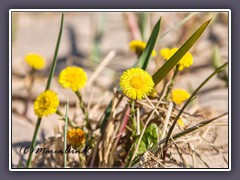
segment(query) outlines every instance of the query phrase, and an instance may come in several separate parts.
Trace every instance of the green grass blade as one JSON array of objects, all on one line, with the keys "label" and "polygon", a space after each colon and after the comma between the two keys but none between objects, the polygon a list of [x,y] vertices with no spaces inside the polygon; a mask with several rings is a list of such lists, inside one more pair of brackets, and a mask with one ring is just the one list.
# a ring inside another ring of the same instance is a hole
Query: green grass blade
[{"label": "green grass blade", "polygon": [[211,20],[211,19],[206,22],[190,37],[179,49],[162,67],[153,75],[153,80],[156,86],[167,74],[168,74],[170,70],[174,68],[179,61],[189,50],[195,43],[201,35],[210,22]]},{"label": "green grass blade", "polygon": [[62,33],[64,18],[64,14],[62,13],[61,19],[61,23],[59,32],[57,41],[55,50],[54,55],[54,56],[51,67],[50,72],[48,77],[47,86],[46,84],[46,89],[47,91],[50,87],[51,82],[53,77],[56,65],[58,52],[60,46],[61,36],[62,38]]},{"label": "green grass blade", "polygon": [[141,34],[142,39],[144,42],[146,37],[145,37],[147,22],[147,14],[144,12],[142,12],[138,14],[139,23],[138,23]]},{"label": "green grass blade", "polygon": [[64,168],[68,167],[67,166],[67,154],[65,152],[67,148],[67,136],[68,122],[68,116],[69,106],[69,102],[68,99],[65,107],[65,121],[64,136],[64,154],[63,152],[64,158],[63,157],[64,161]]},{"label": "green grass blade", "polygon": [[18,168],[23,168],[22,162],[21,158],[18,165]]},{"label": "green grass blade", "polygon": [[207,125],[212,122],[219,119],[224,116],[228,115],[228,112],[224,113],[216,117],[209,120],[206,120],[201,122],[196,125],[185,130],[181,132],[174,135],[173,134],[173,138],[174,140],[183,136],[192,132],[193,132],[198,129],[202,127]]},{"label": "green grass blade", "polygon": [[[61,40],[63,26],[64,14],[62,14],[61,19],[61,23],[58,38],[56,45],[55,51],[54,54],[53,62],[52,63],[51,68],[48,79],[46,87],[45,91],[46,89],[47,91],[50,87],[51,81],[52,80],[56,65],[57,60],[57,56],[60,44],[60,40]],[[32,153],[36,145],[36,140],[38,133],[42,118],[38,118],[37,123],[35,126],[35,128],[33,136],[30,147],[30,150],[27,162],[27,168],[29,168],[31,167]]]},{"label": "green grass blade", "polygon": [[[195,125],[180,132],[176,134],[172,135],[172,139],[171,139],[168,140],[171,142],[173,138],[173,140],[175,140],[179,138],[195,131],[207,125],[212,122],[217,120],[229,114],[228,113],[227,111],[226,113],[224,113],[216,117],[209,120],[205,120]],[[166,138],[165,138],[163,139],[162,140],[158,142],[158,144],[154,146],[154,147],[150,149],[151,148],[147,149],[155,154],[157,149],[155,149],[166,141]]]},{"label": "green grass blade", "polygon": [[229,63],[227,62],[225,63],[221,66],[218,68],[203,81],[194,91],[189,98],[185,103],[177,115],[174,121],[169,129],[167,136],[166,135],[165,148],[167,145],[168,141],[175,126],[177,121],[178,120],[185,109],[189,104],[190,102],[191,104],[192,100],[202,87],[215,75],[221,71],[222,71],[222,69]]},{"label": "green grass blade", "polygon": [[103,131],[104,131],[109,117],[111,113],[112,105],[112,100],[111,100],[106,109],[104,113],[105,115],[103,120],[102,121],[100,128],[101,133],[103,133]]},{"label": "green grass blade", "polygon": [[146,47],[143,52],[139,60],[139,62],[138,66],[144,70],[146,70],[147,67],[149,62],[149,59],[151,55],[155,45],[158,35],[160,28],[161,18],[160,18],[154,27],[150,37],[147,43]]}]

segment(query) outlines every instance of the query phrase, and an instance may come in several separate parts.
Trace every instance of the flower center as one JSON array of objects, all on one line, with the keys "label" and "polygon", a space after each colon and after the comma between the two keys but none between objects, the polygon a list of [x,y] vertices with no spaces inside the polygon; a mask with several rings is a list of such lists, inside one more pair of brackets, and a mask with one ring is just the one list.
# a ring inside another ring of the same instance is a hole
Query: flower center
[{"label": "flower center", "polygon": [[136,89],[140,89],[144,83],[143,79],[142,78],[138,76],[134,76],[134,78],[133,76],[130,82],[131,86]]}]

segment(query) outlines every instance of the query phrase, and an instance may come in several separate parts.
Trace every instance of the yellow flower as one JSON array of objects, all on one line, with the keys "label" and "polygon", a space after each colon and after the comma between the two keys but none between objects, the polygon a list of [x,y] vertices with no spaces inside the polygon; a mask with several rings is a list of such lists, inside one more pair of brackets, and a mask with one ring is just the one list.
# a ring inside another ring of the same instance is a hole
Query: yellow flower
[{"label": "yellow flower", "polygon": [[184,126],[185,124],[182,119],[179,118],[177,121],[177,122],[179,125],[180,126]]},{"label": "yellow flower", "polygon": [[[139,55],[141,55],[144,50],[146,46],[146,43],[142,41],[138,40],[134,40],[129,43],[129,48],[133,51],[137,53]],[[153,56],[151,57],[155,57],[156,56],[156,52],[157,51],[153,50],[151,55]]]},{"label": "yellow flower", "polygon": [[44,68],[45,66],[45,59],[41,56],[38,54],[32,53],[30,53],[25,56],[25,60],[29,66],[30,66],[35,69],[39,70]]},{"label": "yellow flower", "polygon": [[59,101],[58,97],[56,93],[50,90],[47,90],[39,95],[36,99],[34,103],[34,110],[35,114],[39,117],[47,116],[56,112],[59,105]]},{"label": "yellow flower", "polygon": [[188,99],[189,99],[190,95],[186,90],[182,89],[176,89],[172,91],[172,101],[177,104],[181,104],[182,103]]},{"label": "yellow flower", "polygon": [[[178,63],[178,70],[181,71],[186,67],[190,67],[193,63],[193,58],[190,52],[187,52],[180,60]],[[162,57],[166,60],[168,60],[177,52],[178,48],[174,48],[170,49],[169,48],[165,48],[161,50],[160,49],[160,53]]]},{"label": "yellow flower", "polygon": [[145,71],[139,68],[132,68],[125,71],[120,78],[120,85],[125,95],[132,99],[136,99],[140,100],[142,99],[150,93],[152,92],[154,85],[154,83],[151,76]]},{"label": "yellow flower", "polygon": [[83,88],[86,84],[87,80],[87,76],[84,70],[81,68],[73,66],[74,67],[68,67],[62,70],[59,76],[59,82],[61,86],[65,88],[69,88],[69,87],[75,92],[79,89]]},{"label": "yellow flower", "polygon": [[68,130],[67,135],[67,139],[69,143],[73,148],[77,148],[84,144],[85,140],[85,136],[83,131],[79,128],[75,128],[77,129],[72,129]]}]

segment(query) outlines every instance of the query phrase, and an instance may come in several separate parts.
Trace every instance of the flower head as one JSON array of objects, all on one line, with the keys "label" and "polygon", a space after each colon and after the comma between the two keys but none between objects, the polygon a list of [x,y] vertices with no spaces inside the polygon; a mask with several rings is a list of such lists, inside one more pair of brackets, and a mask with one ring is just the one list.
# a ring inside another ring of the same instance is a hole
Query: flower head
[{"label": "flower head", "polygon": [[25,60],[29,66],[30,66],[35,69],[39,70],[44,68],[45,66],[45,59],[41,56],[39,54],[31,53],[29,55],[28,53],[25,57]]},{"label": "flower head", "polygon": [[72,129],[68,130],[67,135],[67,139],[69,143],[70,143],[73,148],[77,148],[84,144],[85,140],[85,136],[83,131],[79,128],[75,128],[77,129]]},{"label": "flower head", "polygon": [[59,76],[59,82],[62,87],[66,88],[70,88],[75,92],[79,89],[83,88],[86,84],[87,80],[87,76],[84,70],[83,69],[78,67],[72,66],[73,67],[68,67],[62,70]]},{"label": "flower head", "polygon": [[177,122],[179,125],[180,126],[184,126],[185,124],[183,120],[179,118],[177,121]]},{"label": "flower head", "polygon": [[176,89],[172,91],[172,101],[177,104],[181,104],[182,103],[188,99],[189,99],[190,95],[186,90],[182,89]]},{"label": "flower head", "polygon": [[41,93],[36,99],[34,103],[34,110],[35,114],[39,117],[47,116],[56,112],[59,105],[59,101],[58,97],[56,93],[50,90],[48,90],[46,91]]},{"label": "flower head", "polygon": [[139,68],[132,68],[125,71],[120,78],[120,85],[125,95],[132,99],[136,99],[140,100],[142,99],[150,93],[152,92],[154,85],[154,83],[151,76],[145,71]]},{"label": "flower head", "polygon": [[[144,50],[146,46],[146,43],[142,41],[138,40],[134,40],[129,43],[129,48],[133,51],[137,53],[139,55],[141,55]],[[156,56],[156,52],[157,51],[153,50],[151,55],[153,56],[151,57],[155,57]]]},{"label": "flower head", "polygon": [[[178,70],[181,71],[186,67],[190,67],[193,63],[193,58],[190,52],[187,52],[180,60],[178,63]],[[168,60],[177,52],[178,48],[174,48],[170,49],[169,48],[165,48],[161,50],[160,49],[160,53],[165,60]]]}]

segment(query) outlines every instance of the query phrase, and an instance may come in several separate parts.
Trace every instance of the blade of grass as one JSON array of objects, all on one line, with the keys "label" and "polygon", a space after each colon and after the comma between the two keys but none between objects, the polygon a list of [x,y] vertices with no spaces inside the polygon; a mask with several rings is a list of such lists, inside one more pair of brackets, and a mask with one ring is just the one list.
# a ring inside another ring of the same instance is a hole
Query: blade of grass
[{"label": "blade of grass", "polygon": [[[61,19],[61,23],[59,32],[56,46],[53,61],[51,67],[50,73],[49,74],[47,83],[46,88],[47,91],[50,87],[51,81],[52,80],[55,69],[57,58],[58,51],[60,44],[61,37],[62,35],[62,31],[64,19],[64,14],[62,13]],[[32,141],[30,146],[30,150],[29,155],[27,162],[27,168],[31,167],[32,154],[34,149],[36,145],[36,140],[40,125],[41,121],[42,118],[38,117],[36,127],[35,125],[35,129]]]},{"label": "blade of grass", "polygon": [[[194,126],[187,129],[172,136],[172,139],[176,140],[176,139],[181,137],[185,135],[195,131],[195,130],[199,129],[204,126],[208,125],[210,123],[227,115],[229,113],[226,113],[228,112],[224,113],[216,117],[209,120],[206,120],[201,122]],[[166,140],[166,138],[165,138],[161,140],[160,140],[158,144],[159,145],[157,145],[153,147],[152,147],[150,151],[154,152],[154,154],[157,153],[153,151],[155,151],[157,146],[159,146],[165,142]],[[170,140],[171,142],[171,139]]]},{"label": "blade of grass", "polygon": [[[214,68],[218,68],[222,63],[222,61],[220,51],[218,46],[216,45],[215,45],[213,50],[212,61],[212,65]],[[228,84],[228,76],[226,71],[225,70],[224,68],[222,71],[218,73],[218,78],[222,80],[226,83],[226,87]]]},{"label": "blade of grass", "polygon": [[138,26],[139,24],[140,33],[141,31],[141,35],[143,42],[145,40],[145,36],[147,23],[147,17],[145,16],[147,16],[145,12],[141,12],[140,14],[139,12],[138,19],[140,20]]},{"label": "blade of grass", "polygon": [[38,118],[37,121],[37,123],[35,127],[33,138],[31,143],[30,148],[29,156],[27,162],[27,168],[31,167],[31,163],[33,151],[36,145],[36,139],[39,129],[41,121],[41,118]]},{"label": "blade of grass", "polygon": [[22,164],[22,160],[20,160],[18,166],[18,168],[23,168]]},{"label": "blade of grass", "polygon": [[166,76],[171,69],[173,69],[180,60],[189,50],[195,43],[201,35],[210,22],[211,20],[211,19],[206,22],[199,28],[198,29],[179,49],[162,67],[158,69],[158,71],[152,76],[155,84],[155,86]]},{"label": "blade of grass", "polygon": [[56,65],[58,52],[60,46],[61,36],[62,38],[62,33],[64,18],[64,14],[62,13],[61,19],[61,23],[59,32],[57,41],[56,45],[53,59],[50,71],[48,78],[47,85],[46,84],[46,89],[47,91],[50,87],[51,82],[52,80]]},{"label": "blade of grass", "polygon": [[64,136],[64,154],[63,152],[64,158],[63,157],[64,161],[64,168],[68,167],[67,166],[67,154],[65,152],[67,148],[67,136],[68,122],[68,117],[69,105],[69,101],[68,99],[65,107],[65,121]]},{"label": "blade of grass", "polygon": [[171,126],[166,137],[165,144],[163,150],[164,148],[164,157],[166,154],[166,150],[168,149],[166,149],[169,139],[174,128],[177,122],[177,120],[178,120],[185,109],[189,104],[201,88],[215,75],[219,72],[223,70],[222,69],[229,63],[227,62],[225,63],[221,66],[218,68],[203,81],[196,89],[191,95],[187,101],[185,103],[179,112]]},{"label": "blade of grass", "polygon": [[112,107],[112,100],[111,100],[106,109],[104,115],[104,117],[101,124],[100,129],[100,130],[102,134],[105,129],[107,122],[108,119],[110,115]]},{"label": "blade of grass", "polygon": [[151,55],[155,45],[158,35],[160,29],[161,19],[162,18],[160,18],[154,27],[149,39],[147,43],[146,47],[143,52],[139,60],[138,65],[138,66],[144,70],[146,70],[147,67],[149,62],[149,59]]}]

